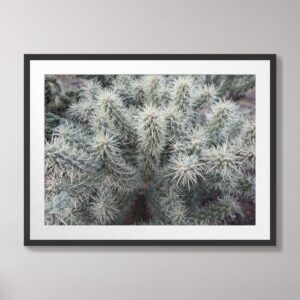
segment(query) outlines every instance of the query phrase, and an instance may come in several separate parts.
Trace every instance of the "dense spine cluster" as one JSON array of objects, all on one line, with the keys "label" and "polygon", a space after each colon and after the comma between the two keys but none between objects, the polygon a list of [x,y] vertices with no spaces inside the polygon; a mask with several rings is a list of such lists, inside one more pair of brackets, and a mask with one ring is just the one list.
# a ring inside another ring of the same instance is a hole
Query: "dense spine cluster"
[{"label": "dense spine cluster", "polygon": [[[45,170],[45,223],[51,225],[111,225],[116,224],[203,225],[234,224],[245,217],[243,210],[243,203],[255,203],[255,120],[232,101],[219,97],[218,90],[214,84],[205,82],[205,78],[195,76],[151,76],[123,75],[106,78],[81,80],[72,100],[68,98],[68,108],[64,111],[48,111],[46,121]],[[46,103],[52,107],[55,103],[61,105],[63,88],[51,77],[46,85],[46,94],[50,100]]]}]

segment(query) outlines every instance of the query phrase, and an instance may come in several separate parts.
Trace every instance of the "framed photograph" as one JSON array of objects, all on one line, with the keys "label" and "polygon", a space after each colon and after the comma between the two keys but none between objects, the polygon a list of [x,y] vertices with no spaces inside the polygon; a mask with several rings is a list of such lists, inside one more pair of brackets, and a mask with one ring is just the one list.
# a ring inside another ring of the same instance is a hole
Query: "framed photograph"
[{"label": "framed photograph", "polygon": [[31,245],[271,245],[276,245],[276,54],[202,55],[67,55],[25,54],[24,59],[25,172],[24,177],[24,245]]}]

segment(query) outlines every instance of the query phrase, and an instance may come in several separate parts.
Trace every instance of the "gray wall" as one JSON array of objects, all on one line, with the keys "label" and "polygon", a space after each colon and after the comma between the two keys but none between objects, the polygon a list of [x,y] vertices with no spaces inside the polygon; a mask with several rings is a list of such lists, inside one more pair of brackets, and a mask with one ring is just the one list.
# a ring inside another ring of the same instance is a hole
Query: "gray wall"
[{"label": "gray wall", "polygon": [[[90,1],[68,0],[35,1],[0,0],[0,98],[1,104],[0,131],[0,296],[0,300],[71,299],[231,299],[299,299],[299,252],[300,248],[299,233],[300,218],[299,173],[300,162],[299,115],[299,43],[299,1],[236,0],[218,1],[168,0]],[[25,248],[23,243],[23,53],[278,53],[278,145],[278,244],[277,248],[255,247],[197,247],[193,248],[165,247],[153,248],[91,247],[51,248],[47,247]]]}]

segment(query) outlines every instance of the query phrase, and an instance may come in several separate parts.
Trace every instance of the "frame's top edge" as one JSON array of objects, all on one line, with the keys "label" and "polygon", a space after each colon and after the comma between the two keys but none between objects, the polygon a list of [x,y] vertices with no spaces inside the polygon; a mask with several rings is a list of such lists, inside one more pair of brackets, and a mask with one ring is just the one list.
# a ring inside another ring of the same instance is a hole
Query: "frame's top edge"
[{"label": "frame's top edge", "polygon": [[24,54],[24,60],[28,61],[33,60],[102,60],[154,60],[272,60],[276,59],[276,54]]}]

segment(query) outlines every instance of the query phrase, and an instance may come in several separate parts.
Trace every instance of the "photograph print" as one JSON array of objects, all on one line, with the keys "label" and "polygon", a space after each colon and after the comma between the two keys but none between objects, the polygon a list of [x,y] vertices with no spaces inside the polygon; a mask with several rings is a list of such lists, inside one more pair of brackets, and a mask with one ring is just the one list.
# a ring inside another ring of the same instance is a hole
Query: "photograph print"
[{"label": "photograph print", "polygon": [[[154,73],[133,73],[134,70],[118,72],[76,73],[42,73],[43,84],[38,90],[43,92],[43,132],[42,183],[43,197],[39,199],[43,213],[38,219],[49,238],[38,239],[38,243],[43,241],[79,244],[87,240],[92,242],[133,241],[149,242],[157,239],[158,243],[172,241],[192,241],[211,243],[216,240],[222,244],[222,232],[236,231],[237,238],[229,234],[228,240],[251,240],[246,235],[239,237],[239,231],[251,235],[252,229],[261,227],[257,216],[262,215],[259,210],[264,200],[257,196],[257,159],[260,149],[257,145],[257,127],[262,128],[257,118],[261,97],[257,97],[260,75],[253,72],[229,73],[187,73],[160,72]],[[268,208],[266,220],[269,238],[260,240],[271,241],[270,214],[270,199],[265,199]],[[77,229],[88,234],[77,235]],[[175,235],[179,227],[183,234]],[[269,91],[271,86],[264,87]],[[89,236],[89,228],[93,231]],[[209,233],[210,228],[215,235]]]},{"label": "photograph print", "polygon": [[45,75],[45,82],[45,224],[50,225],[232,225],[255,225],[255,77],[250,75],[91,75]]}]

